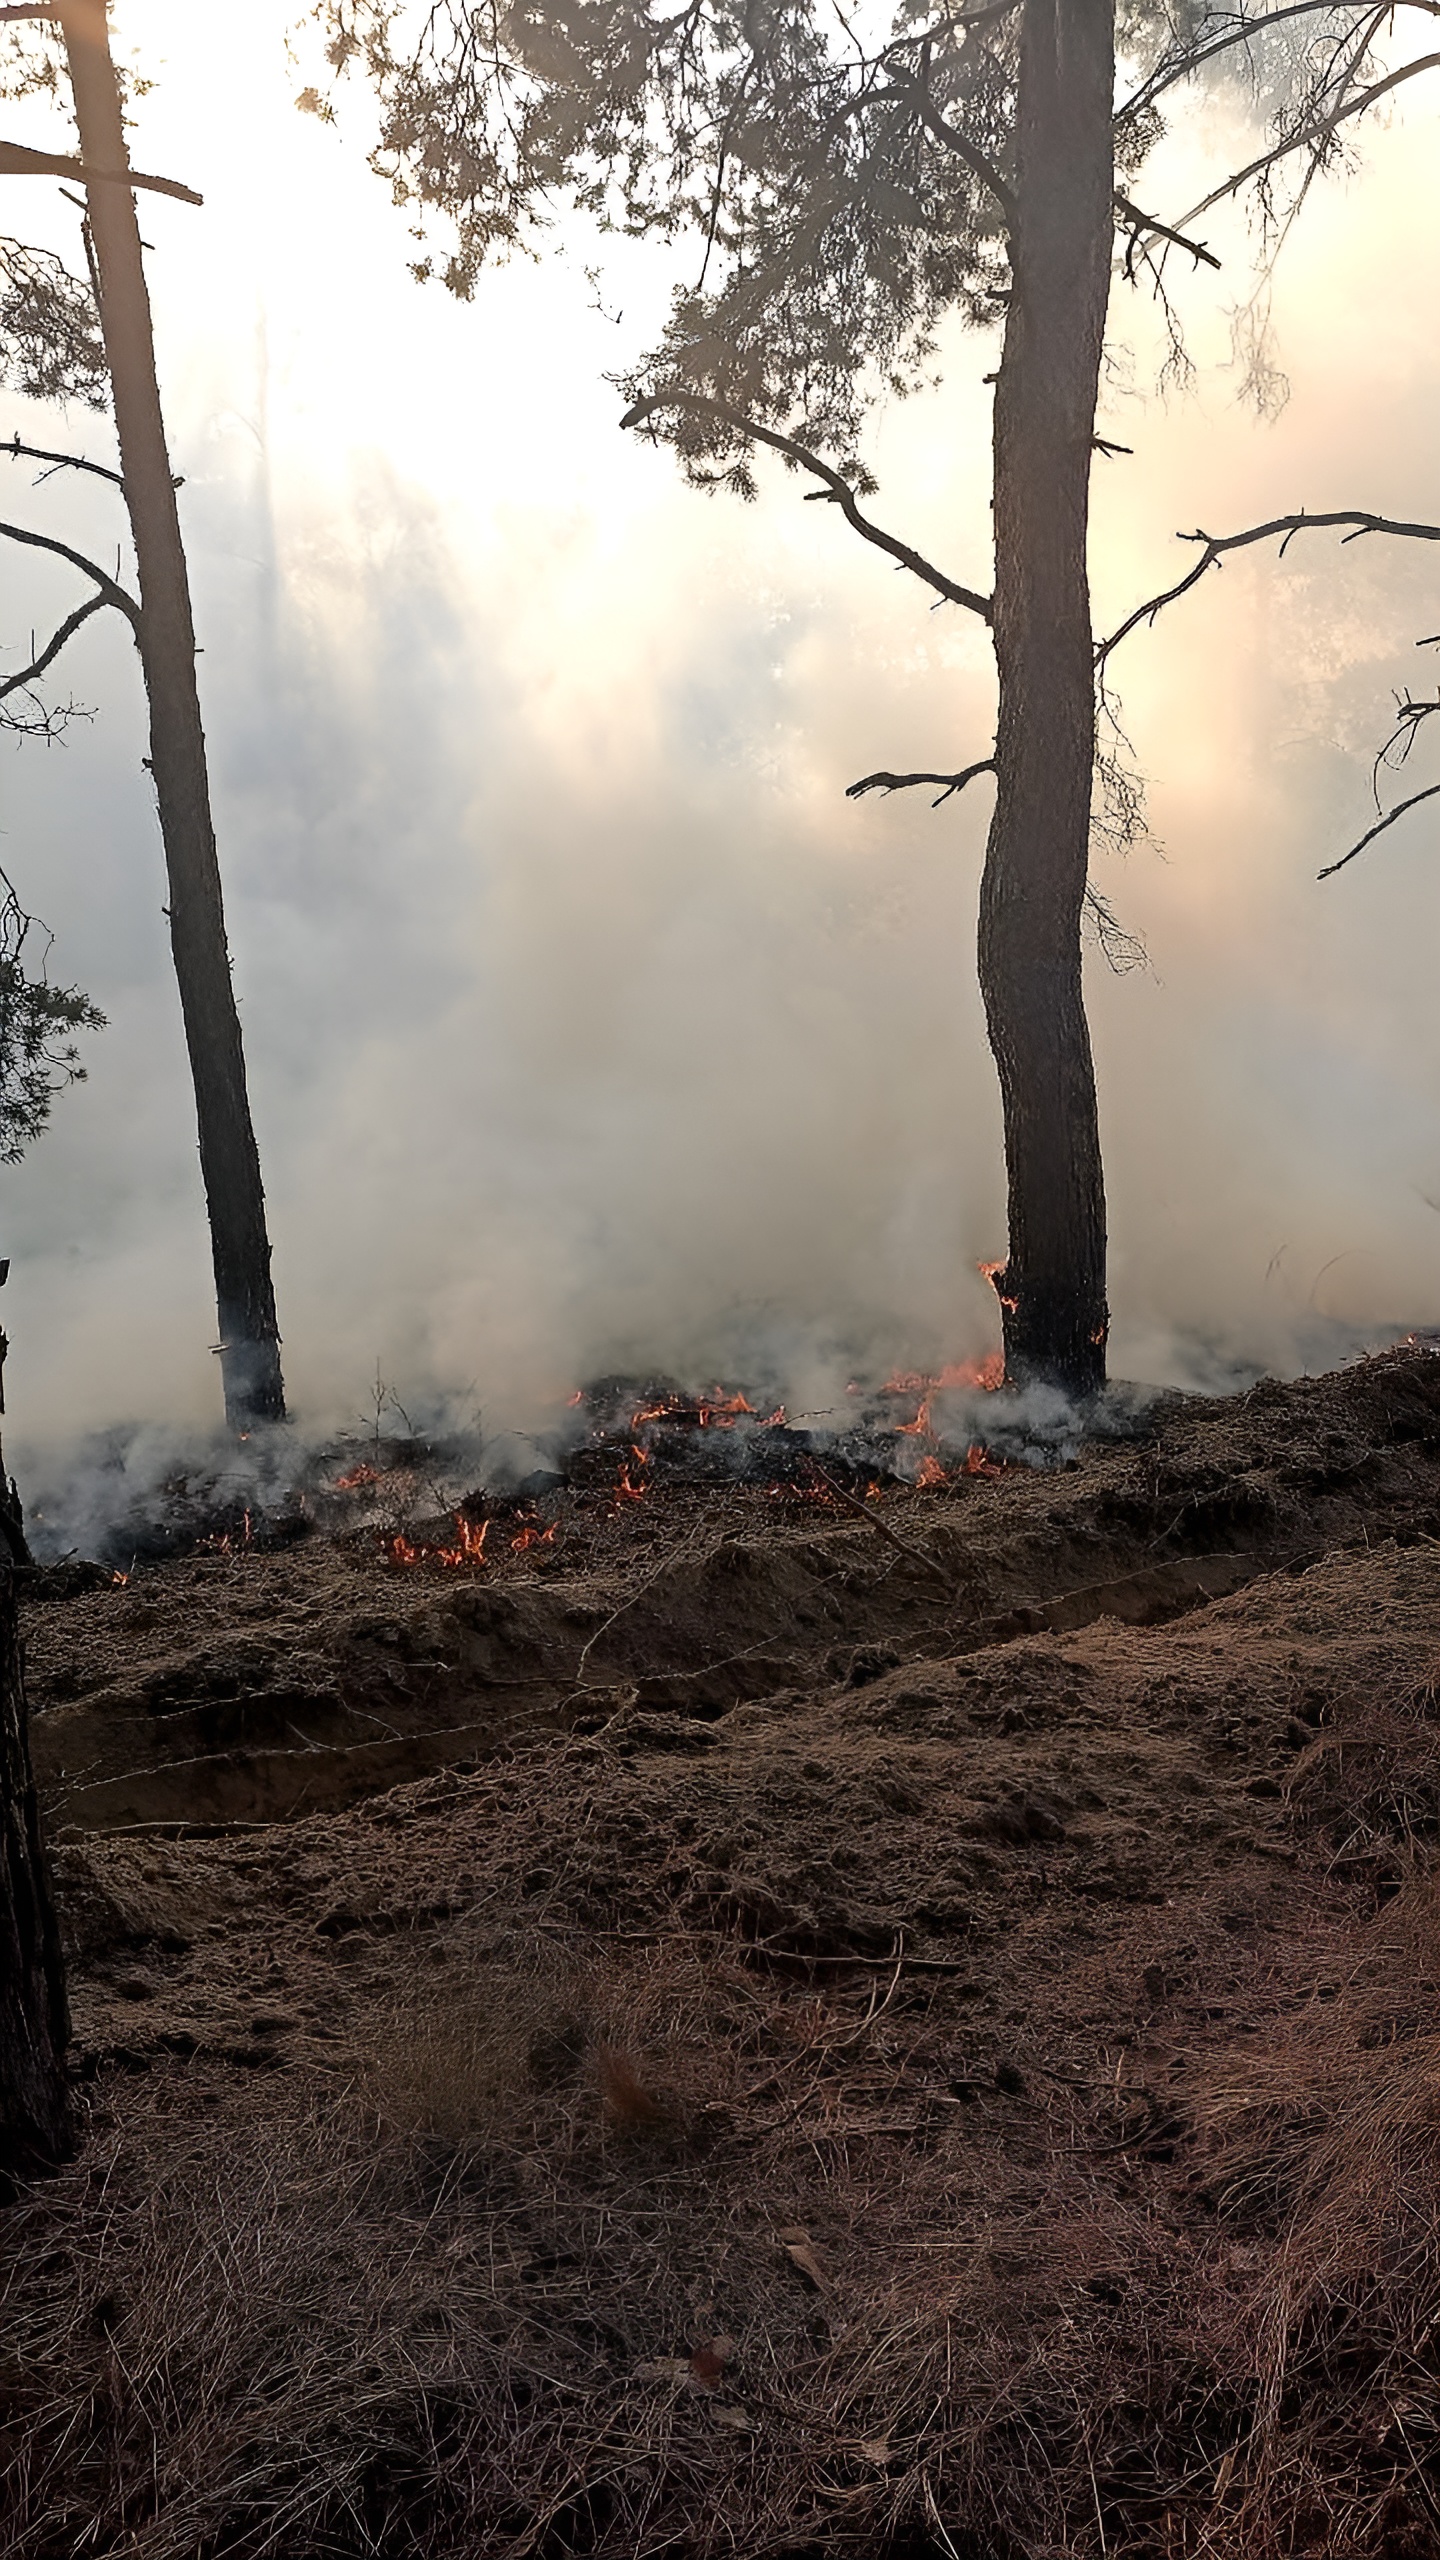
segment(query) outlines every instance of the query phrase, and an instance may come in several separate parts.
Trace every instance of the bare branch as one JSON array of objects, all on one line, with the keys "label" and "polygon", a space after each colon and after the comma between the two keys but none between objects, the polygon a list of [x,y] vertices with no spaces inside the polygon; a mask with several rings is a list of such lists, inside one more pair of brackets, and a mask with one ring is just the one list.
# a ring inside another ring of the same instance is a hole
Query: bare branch
[{"label": "bare branch", "polygon": [[885,771],[873,773],[847,786],[846,796],[855,800],[873,790],[881,790],[887,795],[909,787],[944,785],[931,807],[938,807],[951,796],[961,791],[978,776],[996,770],[994,757],[975,763],[960,772],[947,775],[933,772],[896,773]]},{"label": "bare branch", "polygon": [[205,202],[202,196],[179,182],[127,170],[110,170],[91,167],[72,157],[41,152],[8,142],[0,142],[0,175],[41,175],[67,177],[84,184],[109,183],[160,193],[199,207]]},{"label": "bare branch", "polygon": [[1398,804],[1363,835],[1349,851],[1335,862],[1322,869],[1316,876],[1322,881],[1342,870],[1379,836],[1417,805],[1440,794],[1440,783],[1434,783]]},{"label": "bare branch", "polygon": [[1134,259],[1142,237],[1157,237],[1185,251],[1197,264],[1204,263],[1219,272],[1222,261],[1203,243],[1194,241],[1140,210],[1129,198],[1117,191],[1114,197],[1115,209],[1132,229],[1125,261],[1127,281],[1134,281]]},{"label": "bare branch", "polygon": [[76,631],[95,613],[103,609],[108,601],[102,594],[95,594],[75,610],[57,630],[47,645],[25,670],[0,681],[0,700],[29,687],[53,662]]},{"label": "bare branch", "polygon": [[0,520],[0,537],[14,540],[26,546],[44,550],[63,558],[93,581],[99,592],[99,600],[122,611],[138,634],[141,622],[141,608],[134,598],[95,564],[72,548],[58,540]]},{"label": "bare branch", "polygon": [[992,613],[991,600],[951,580],[908,545],[871,522],[862,512],[849,485],[838,471],[794,439],[760,424],[723,402],[702,394],[677,391],[658,393],[635,402],[620,421],[622,429],[637,427],[665,408],[683,409],[716,417],[738,432],[775,450],[793,465],[811,472],[825,484],[822,491],[810,494],[839,506],[852,528],[948,601],[967,608],[989,624]]},{"label": "bare branch", "polygon": [[80,457],[32,447],[22,442],[17,430],[11,442],[0,446],[0,452],[11,458],[26,458],[40,460],[58,468],[69,467],[104,478],[123,490],[124,482],[120,473]]},{"label": "bare branch", "polygon": [[1440,67],[1440,53],[1426,55],[1401,67],[1324,116],[1317,118],[1296,134],[1282,140],[1212,192],[1181,218],[1187,226],[1220,202],[1236,194],[1253,179],[1265,173],[1294,152],[1324,141],[1346,120],[1358,114],[1407,81],[1427,71]]},{"label": "bare branch", "polygon": [[1209,570],[1231,552],[1277,537],[1282,537],[1282,552],[1299,532],[1347,526],[1346,541],[1377,533],[1440,543],[1440,526],[1389,519],[1366,511],[1335,511],[1312,515],[1302,511],[1226,537],[1214,537],[1201,530],[1175,538],[1204,545],[1202,556],[1184,578],[1134,611],[1111,636],[1096,647],[1096,667],[1102,667],[1119,644],[1143,622],[1153,623],[1160,611],[1189,591]]}]

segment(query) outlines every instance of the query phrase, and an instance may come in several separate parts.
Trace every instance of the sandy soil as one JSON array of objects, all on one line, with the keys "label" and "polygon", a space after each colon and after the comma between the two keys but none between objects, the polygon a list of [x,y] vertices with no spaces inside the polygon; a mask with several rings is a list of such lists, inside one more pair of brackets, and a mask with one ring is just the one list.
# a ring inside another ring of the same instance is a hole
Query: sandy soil
[{"label": "sandy soil", "polygon": [[886,1496],[873,1520],[740,1488],[578,1504],[545,1562],[396,1567],[371,1533],[143,1568],[122,1584],[43,1576],[27,1613],[36,1751],[63,1897],[87,2148],[17,2216],[0,2345],[0,2551],[139,2554],[843,2552],[1001,2560],[1136,2553],[1440,2555],[1432,2449],[1440,2432],[1440,1932],[1431,1873],[1440,1814],[1440,1359],[1399,1351],[1331,1378],[1158,1409],[1141,1440],[1087,1451],[1078,1467]]}]

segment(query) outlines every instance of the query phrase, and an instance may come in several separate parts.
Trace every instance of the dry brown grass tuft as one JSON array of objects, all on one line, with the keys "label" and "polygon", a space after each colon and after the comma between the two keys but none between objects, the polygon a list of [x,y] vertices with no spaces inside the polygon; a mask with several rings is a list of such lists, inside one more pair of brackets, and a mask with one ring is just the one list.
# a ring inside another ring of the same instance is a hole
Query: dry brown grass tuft
[{"label": "dry brown grass tuft", "polygon": [[1307,1977],[1269,2025],[1263,2048],[1210,2065],[1191,2096],[1209,2190],[1255,2274],[1232,2305],[1232,2359],[1251,2387],[1251,2412],[1225,2476],[1225,2504],[1234,2517],[1216,2551],[1393,2551],[1399,2560],[1432,2560],[1440,2551],[1433,2457],[1440,2434],[1440,1908],[1433,1871],[1414,1865],[1406,1888],[1370,1921],[1311,1951]]},{"label": "dry brown grass tuft", "polygon": [[380,2010],[363,2064],[363,2084],[388,2132],[461,2148],[520,2136],[543,2093],[561,2088],[573,2073],[587,2045],[589,2006],[585,1982],[562,1983],[556,1968],[538,1960],[526,1966],[476,1961],[453,1969],[442,1984],[429,1979],[410,1985],[404,1998]]}]

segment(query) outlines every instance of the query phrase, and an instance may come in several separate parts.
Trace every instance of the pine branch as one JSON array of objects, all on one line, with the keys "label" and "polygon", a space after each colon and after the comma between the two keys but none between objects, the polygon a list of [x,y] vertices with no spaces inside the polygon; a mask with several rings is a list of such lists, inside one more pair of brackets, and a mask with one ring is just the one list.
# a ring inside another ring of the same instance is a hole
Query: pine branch
[{"label": "pine branch", "polygon": [[951,796],[959,792],[980,775],[996,771],[995,759],[991,757],[973,764],[958,773],[917,772],[902,774],[885,771],[873,773],[847,786],[846,796],[855,800],[873,790],[881,790],[887,794],[910,787],[944,785],[931,807],[938,807]]},{"label": "pine branch", "polygon": [[63,558],[92,580],[99,592],[98,602],[111,605],[123,612],[138,634],[141,622],[141,609],[136,600],[95,564],[69,546],[52,537],[0,521],[0,537],[14,540],[23,545],[44,550]]},{"label": "pine branch", "polygon": [[1352,846],[1350,850],[1336,861],[1322,869],[1316,876],[1322,881],[1342,870],[1379,836],[1417,805],[1440,794],[1440,783],[1435,783],[1412,795],[1398,804]]},{"label": "pine branch", "polygon": [[1114,650],[1142,623],[1153,623],[1159,612],[1191,590],[1205,574],[1231,552],[1281,536],[1281,556],[1298,532],[1347,526],[1346,541],[1377,533],[1440,543],[1440,526],[1389,519],[1366,511],[1336,511],[1312,515],[1302,511],[1226,537],[1214,537],[1201,530],[1175,538],[1204,545],[1202,556],[1188,573],[1172,587],[1135,609],[1111,636],[1096,647],[1096,668],[1103,667]]},{"label": "pine branch", "polygon": [[1017,215],[1017,203],[1014,193],[1002,176],[959,128],[943,115],[930,98],[928,91],[920,81],[903,79],[892,63],[889,75],[896,80],[901,94],[909,97],[926,128],[947,146],[984,185],[1000,209],[1008,228],[1013,230]]},{"label": "pine branch", "polygon": [[47,645],[26,669],[0,682],[0,700],[29,687],[53,662],[76,631],[95,613],[103,609],[109,599],[97,593],[76,609],[56,631]]},{"label": "pine branch", "polygon": [[1195,241],[1141,211],[1129,198],[1117,191],[1114,198],[1115,207],[1125,223],[1131,226],[1131,236],[1126,255],[1125,266],[1127,280],[1133,281],[1133,262],[1142,238],[1157,237],[1185,251],[1197,264],[1204,263],[1219,272],[1222,262],[1204,243]]},{"label": "pine branch", "polygon": [[680,409],[714,417],[738,432],[773,449],[797,467],[808,470],[825,484],[822,491],[810,494],[839,506],[852,528],[945,599],[975,613],[988,624],[992,614],[991,600],[949,579],[911,547],[873,523],[861,511],[849,485],[838,471],[796,440],[763,425],[721,401],[705,395],[678,391],[658,393],[636,401],[619,422],[623,430],[641,425],[662,409]]},{"label": "pine branch", "polygon": [[179,182],[146,175],[130,170],[109,170],[89,166],[70,156],[43,153],[18,144],[0,142],[0,175],[41,175],[66,177],[83,184],[110,183],[164,194],[196,206],[204,205],[202,196]]},{"label": "pine branch", "polygon": [[[1149,107],[1163,92],[1194,75],[1201,67],[1224,52],[1253,41],[1279,25],[1303,15],[1334,13],[1334,0],[1291,0],[1291,5],[1249,19],[1241,15],[1236,25],[1207,44],[1162,63],[1116,111],[1117,129]],[[1400,0],[1400,5],[1413,7],[1427,15],[1440,17],[1440,0]],[[1356,9],[1357,19],[1367,13],[1362,9]]]},{"label": "pine branch", "polygon": [[1344,121],[1358,114],[1412,78],[1440,66],[1440,52],[1407,63],[1325,115],[1316,118],[1300,132],[1282,140],[1212,192],[1181,218],[1186,227],[1219,203],[1238,193],[1246,184],[1267,173],[1292,153],[1326,141]]},{"label": "pine branch", "polygon": [[56,467],[70,467],[104,478],[123,490],[124,484],[122,475],[114,470],[77,456],[32,447],[22,442],[17,430],[11,441],[0,446],[0,452],[11,458],[25,458],[36,459]]}]

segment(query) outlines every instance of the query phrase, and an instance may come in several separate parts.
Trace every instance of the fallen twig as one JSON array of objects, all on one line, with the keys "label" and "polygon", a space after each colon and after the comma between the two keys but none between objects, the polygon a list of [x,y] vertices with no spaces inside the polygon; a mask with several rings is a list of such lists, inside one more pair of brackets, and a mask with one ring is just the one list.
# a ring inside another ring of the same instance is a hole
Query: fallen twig
[{"label": "fallen twig", "polygon": [[830,1476],[813,1457],[807,1457],[806,1463],[818,1481],[837,1499],[864,1519],[899,1551],[945,1582],[948,1590],[952,1578],[945,1568],[924,1550],[904,1539],[865,1501],[853,1495]]}]

